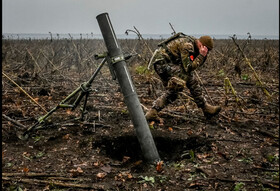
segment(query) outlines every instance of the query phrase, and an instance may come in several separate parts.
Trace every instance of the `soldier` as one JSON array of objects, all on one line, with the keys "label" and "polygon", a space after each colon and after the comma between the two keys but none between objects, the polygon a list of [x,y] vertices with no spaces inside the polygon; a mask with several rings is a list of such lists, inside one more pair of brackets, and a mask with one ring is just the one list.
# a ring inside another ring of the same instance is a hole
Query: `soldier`
[{"label": "soldier", "polygon": [[150,64],[153,64],[155,70],[161,79],[166,89],[165,93],[160,97],[154,101],[152,108],[146,113],[146,119],[149,121],[155,120],[159,120],[158,112],[162,110],[166,106],[176,100],[179,92],[183,91],[184,87],[187,86],[197,106],[203,110],[204,116],[208,118],[216,115],[220,112],[221,108],[220,106],[213,106],[207,103],[202,95],[202,90],[196,78],[194,78],[193,73],[194,70],[203,65],[207,57],[208,52],[213,49],[213,39],[209,36],[202,36],[198,39],[191,36],[188,36],[182,33],[178,33],[173,36],[159,44],[160,48],[155,51],[150,61]]}]

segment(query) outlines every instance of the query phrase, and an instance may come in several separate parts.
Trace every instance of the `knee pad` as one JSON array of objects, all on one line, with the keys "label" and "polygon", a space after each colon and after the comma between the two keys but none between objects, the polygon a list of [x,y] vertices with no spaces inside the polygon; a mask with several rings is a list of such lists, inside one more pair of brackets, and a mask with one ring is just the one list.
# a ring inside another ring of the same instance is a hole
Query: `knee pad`
[{"label": "knee pad", "polygon": [[177,77],[173,77],[168,81],[167,88],[168,89],[172,91],[182,91],[184,89],[185,85],[185,81]]}]

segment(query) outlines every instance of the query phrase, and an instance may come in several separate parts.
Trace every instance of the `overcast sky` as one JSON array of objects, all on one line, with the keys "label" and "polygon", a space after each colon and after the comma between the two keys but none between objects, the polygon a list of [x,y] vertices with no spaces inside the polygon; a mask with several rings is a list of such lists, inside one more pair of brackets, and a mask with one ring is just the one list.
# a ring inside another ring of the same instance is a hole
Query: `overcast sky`
[{"label": "overcast sky", "polygon": [[172,31],[169,24],[170,22],[174,27],[177,32],[183,32],[187,34],[230,34],[246,35],[248,31],[252,35],[279,35],[279,0],[2,0],[2,33],[46,33],[50,32],[55,33],[89,33],[100,34],[100,30],[96,18],[97,15],[104,12],[108,12],[113,25],[114,29],[117,34],[124,34],[125,30],[130,29],[134,26],[143,34],[170,34]]}]

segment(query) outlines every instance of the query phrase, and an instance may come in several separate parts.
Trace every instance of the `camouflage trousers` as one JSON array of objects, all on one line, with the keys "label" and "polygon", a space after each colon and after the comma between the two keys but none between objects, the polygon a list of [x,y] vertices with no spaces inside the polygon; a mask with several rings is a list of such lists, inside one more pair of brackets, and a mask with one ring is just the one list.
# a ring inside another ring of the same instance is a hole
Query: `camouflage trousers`
[{"label": "camouflage trousers", "polygon": [[203,108],[205,104],[205,100],[202,94],[202,90],[197,80],[193,75],[193,71],[187,74],[182,72],[182,69],[180,65],[176,65],[171,62],[168,58],[169,57],[161,57],[160,59],[156,59],[154,63],[154,69],[161,79],[166,89],[165,93],[156,100],[154,102],[152,108],[157,110],[158,111],[162,110],[165,107],[169,104],[173,102],[178,98],[178,94],[183,90],[185,86],[189,89],[192,96],[195,102],[199,108]]}]

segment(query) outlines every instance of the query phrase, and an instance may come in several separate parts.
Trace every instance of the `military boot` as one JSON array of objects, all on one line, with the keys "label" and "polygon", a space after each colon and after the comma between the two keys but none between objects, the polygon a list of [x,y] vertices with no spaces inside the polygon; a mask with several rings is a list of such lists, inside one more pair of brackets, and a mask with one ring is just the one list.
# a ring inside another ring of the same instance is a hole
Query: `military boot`
[{"label": "military boot", "polygon": [[207,103],[205,103],[204,107],[202,107],[203,112],[205,117],[210,118],[216,115],[221,111],[221,107],[219,106],[213,106]]},{"label": "military boot", "polygon": [[160,119],[160,117],[158,115],[158,111],[155,109],[153,108],[151,109],[147,112],[145,116],[148,122],[149,121],[159,121]]}]

